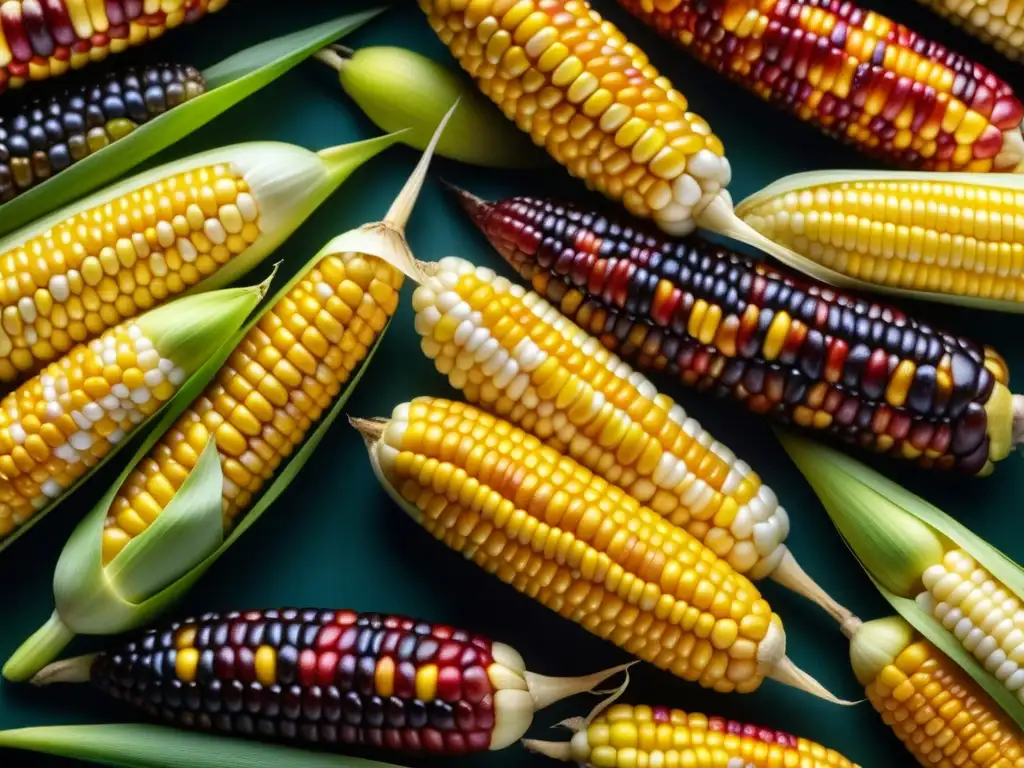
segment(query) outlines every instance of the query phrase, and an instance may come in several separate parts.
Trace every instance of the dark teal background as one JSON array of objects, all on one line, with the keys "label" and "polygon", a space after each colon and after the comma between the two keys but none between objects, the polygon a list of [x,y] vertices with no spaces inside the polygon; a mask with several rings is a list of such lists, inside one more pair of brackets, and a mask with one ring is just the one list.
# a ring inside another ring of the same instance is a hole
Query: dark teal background
[{"label": "dark teal background", "polygon": [[[340,419],[294,484],[258,524],[208,574],[175,613],[290,606],[342,607],[400,613],[470,627],[518,647],[534,670],[550,674],[577,674],[622,662],[626,655],[512,591],[424,534],[391,503],[372,477],[360,438]],[[804,170],[867,164],[857,156],[704,69],[620,11],[611,0],[595,0],[595,6],[643,47],[723,139],[734,170],[731,191],[736,201],[784,174]],[[762,420],[728,404],[710,401],[667,380],[658,383],[755,468],[776,491],[792,516],[791,548],[808,571],[838,599],[867,619],[888,612],[836,535],[827,517]],[[706,711],[794,732],[837,749],[867,768],[900,768],[913,762],[868,705],[843,709],[769,682],[751,696],[712,694],[644,664],[636,667],[626,700]],[[278,138],[314,149],[376,135],[377,131],[345,97],[330,70],[309,61],[166,153],[160,161],[236,141]],[[419,258],[429,260],[455,254],[503,269],[497,258],[435,184],[440,175],[484,195],[540,193],[585,197],[583,188],[553,165],[537,173],[486,172],[438,159],[409,227],[409,239]],[[5,658],[51,613],[51,573],[67,535],[119,469],[118,461],[0,557],[0,657]],[[374,6],[373,2],[295,2],[236,0],[224,12],[119,60],[171,58],[206,66],[247,45],[344,13]],[[931,475],[902,465],[882,465],[897,478],[956,516],[1019,560],[1024,553],[1020,536],[1022,458],[1013,454],[987,480]],[[415,151],[397,146],[361,169],[279,252],[285,278],[333,235],[382,216],[418,157]],[[372,367],[345,410],[359,416],[388,415],[395,404],[421,394],[453,395],[445,381],[419,351],[407,285],[400,310]],[[763,589],[786,623],[791,658],[841,696],[855,699],[862,695],[849,669],[847,643],[826,615],[769,582]],[[6,684],[0,686],[0,727],[130,720],[134,714],[87,688],[33,689]],[[933,306],[920,308],[920,314],[998,347],[1018,374],[1024,376],[1024,318]],[[413,2],[406,1],[344,41],[349,45],[399,44],[450,61]],[[887,13],[978,58],[1022,86],[1021,69],[906,0],[888,6]],[[565,739],[547,728],[564,717],[587,713],[594,701],[583,697],[538,715],[532,735]],[[465,766],[540,766],[546,762],[514,747],[502,753],[474,756],[458,762]],[[80,639],[71,650],[80,652],[98,647],[94,639]],[[14,753],[0,753],[0,765],[13,764]],[[70,765],[40,760],[36,765]]]}]

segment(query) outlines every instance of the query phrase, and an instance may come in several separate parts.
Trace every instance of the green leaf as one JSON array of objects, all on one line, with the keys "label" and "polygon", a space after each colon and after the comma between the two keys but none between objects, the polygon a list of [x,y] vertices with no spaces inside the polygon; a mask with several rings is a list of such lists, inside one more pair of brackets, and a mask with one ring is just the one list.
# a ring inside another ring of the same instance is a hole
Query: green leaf
[{"label": "green leaf", "polygon": [[171,500],[143,536],[136,536],[106,568],[107,579],[113,589],[127,601],[134,603],[164,588],[185,574],[220,546],[224,539],[223,506],[223,476],[215,438],[211,435],[197,462]]},{"label": "green leaf", "polygon": [[167,112],[26,192],[0,207],[0,235],[9,233],[115,179],[145,160],[189,134],[282,75],[327,44],[364,24],[382,11],[378,9],[349,15],[279,38],[260,44],[234,55],[205,71],[209,89],[206,93]]},{"label": "green leaf", "polygon": [[151,725],[133,724],[106,724],[77,726],[56,726],[0,731],[0,748],[16,749],[87,761],[122,768],[399,768],[393,764],[329,753],[315,752],[271,744],[236,739]]}]

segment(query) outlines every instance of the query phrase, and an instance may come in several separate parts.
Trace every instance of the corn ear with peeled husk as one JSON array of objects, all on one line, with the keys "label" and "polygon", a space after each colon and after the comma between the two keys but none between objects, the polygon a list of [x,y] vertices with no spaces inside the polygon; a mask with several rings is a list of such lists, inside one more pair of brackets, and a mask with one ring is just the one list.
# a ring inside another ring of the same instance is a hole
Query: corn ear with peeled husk
[{"label": "corn ear with peeled husk", "polygon": [[1017,174],[989,174],[838,170],[795,174],[781,179],[742,201],[735,209],[744,224],[775,243],[765,250],[789,267],[845,290],[867,291],[981,309],[1024,313],[1024,178]]},{"label": "corn ear with peeled husk", "polygon": [[931,504],[844,453],[793,435],[781,435],[783,446],[813,488],[841,534],[880,592],[910,625],[956,663],[1020,725],[1024,727],[1024,570],[987,542]]},{"label": "corn ear with peeled husk", "polygon": [[0,208],[0,235],[13,231],[57,208],[72,202],[122,175],[145,160],[189,134],[287,72],[324,45],[361,26],[380,12],[366,11],[340,17],[306,29],[261,43],[235,54],[204,70],[202,74],[207,86],[206,92],[135,128],[127,135],[37,184]]},{"label": "corn ear with peeled husk", "polygon": [[394,134],[314,152],[291,144],[275,142],[251,142],[219,148],[178,160],[142,173],[86,198],[0,239],[0,382],[14,382],[67,351],[76,342],[86,341],[120,321],[176,295],[214,289],[237,280],[278,247],[361,164],[396,141]]},{"label": "corn ear with peeled husk", "polygon": [[437,148],[437,155],[479,166],[501,168],[533,168],[543,164],[543,158],[527,137],[510,124],[470,83],[440,63],[410,50],[389,46],[371,47],[355,50],[335,45],[316,54],[316,58],[337,71],[342,89],[378,127],[389,133],[409,128],[399,139],[411,147],[422,150],[429,144],[435,127],[453,103],[460,102]]},{"label": "corn ear with peeled husk", "polygon": [[[25,681],[51,661],[76,634],[110,635],[143,626],[187,590],[281,495],[312,454],[367,369],[396,306],[401,274],[387,264],[414,264],[403,231],[423,182],[434,147],[432,143],[383,220],[353,229],[331,240],[235,335],[225,334],[226,342],[183,388],[126,468],[72,534],[57,563],[54,579],[55,610],[48,621],[14,653],[3,668],[3,675],[13,681]],[[170,491],[145,528],[117,547],[106,546],[112,519],[121,525],[118,509],[137,503],[142,491],[156,491],[151,481]],[[351,309],[343,306],[358,277],[342,280],[333,294],[325,295],[333,277],[357,260],[360,274],[370,273],[369,256],[386,263],[378,265],[393,281],[381,300],[371,284]],[[243,491],[261,494],[241,518],[238,514],[247,504],[238,499],[235,471],[260,455],[268,442],[278,453]],[[234,418],[255,425],[250,443],[236,452],[231,446],[242,438],[233,425]],[[260,427],[257,407],[245,396],[255,391],[265,409],[273,429]],[[205,442],[192,446],[180,436],[198,422]],[[247,359],[262,377],[256,390],[241,372]],[[375,309],[386,316],[378,329],[363,318],[383,300],[389,305]],[[286,421],[293,426],[282,435],[291,445],[277,444],[269,437]],[[169,469],[165,459],[180,456],[179,448],[192,455]],[[308,413],[294,412],[297,402],[310,401]],[[310,311],[312,322],[306,318],[307,308],[315,304],[314,295],[324,303]],[[350,348],[365,346],[361,361]],[[320,348],[321,361],[311,360],[313,348]],[[435,135],[435,144],[445,126],[443,120]],[[287,350],[276,346],[290,339]],[[217,409],[228,403],[226,415]],[[281,389],[291,378],[290,391]]]},{"label": "corn ear with peeled husk", "polygon": [[132,723],[124,724],[80,725],[39,727],[0,731],[0,749],[20,750],[124,768],[281,768],[401,768],[393,764],[329,753],[309,751],[295,748],[165,727]]}]

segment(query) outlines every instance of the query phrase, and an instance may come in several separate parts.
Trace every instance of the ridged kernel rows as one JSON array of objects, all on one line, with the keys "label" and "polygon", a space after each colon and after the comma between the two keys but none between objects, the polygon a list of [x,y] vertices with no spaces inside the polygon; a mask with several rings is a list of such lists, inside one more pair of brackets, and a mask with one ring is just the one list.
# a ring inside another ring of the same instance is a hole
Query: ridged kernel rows
[{"label": "ridged kernel rows", "polygon": [[922,2],[950,21],[982,39],[1011,60],[1020,61],[1024,49],[1024,3],[1020,0],[997,0],[993,2],[975,2],[975,0],[922,0]]},{"label": "ridged kernel rows", "polygon": [[241,342],[214,380],[130,475],[112,503],[103,536],[103,556],[105,564],[153,522],[172,499],[196,463],[211,436],[215,438],[223,475],[223,509],[225,530],[229,529],[281,463],[305,438],[313,425],[333,402],[397,307],[402,275],[379,260],[358,254],[325,257],[261,318]]}]

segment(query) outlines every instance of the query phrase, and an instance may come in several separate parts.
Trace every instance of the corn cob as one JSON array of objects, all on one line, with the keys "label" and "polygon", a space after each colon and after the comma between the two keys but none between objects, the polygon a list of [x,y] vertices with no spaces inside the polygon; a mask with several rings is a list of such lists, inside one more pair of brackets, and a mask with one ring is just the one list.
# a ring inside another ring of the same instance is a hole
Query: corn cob
[{"label": "corn cob", "polygon": [[534,293],[458,258],[448,258],[423,267],[424,281],[412,297],[422,349],[455,388],[462,390],[468,400],[524,429],[575,460],[686,531],[744,575],[757,580],[769,576],[820,604],[841,623],[850,615],[805,574],[785,544],[790,519],[773,492],[748,465],[717,441],[678,405]]},{"label": "corn cob", "polygon": [[419,0],[432,27],[487,96],[500,106],[507,117],[589,187],[623,203],[632,214],[655,220],[665,231],[680,234],[693,230],[695,217],[717,201],[731,210],[731,200],[725,191],[732,174],[721,142],[703,119],[688,110],[687,100],[649,62],[647,56],[582,0],[489,0],[482,2]]},{"label": "corn cob", "polygon": [[842,171],[789,176],[746,199],[737,208],[737,213],[749,225],[789,251],[772,253],[791,266],[834,285],[987,308],[1021,312],[1024,301],[1024,193],[1015,177],[998,175]]},{"label": "corn cob", "polygon": [[535,712],[572,695],[586,692],[623,668],[616,668],[581,678],[551,678],[529,672],[520,654],[508,646],[462,630],[401,617],[349,611],[287,609],[209,614],[148,631],[99,654],[54,663],[33,679],[37,684],[90,681],[102,691],[150,715],[185,727],[227,732],[238,736],[287,739],[315,745],[360,745],[418,753],[453,755],[506,748],[526,732]]},{"label": "corn cob", "polygon": [[702,391],[739,400],[754,412],[768,414],[781,422],[823,431],[834,438],[931,467],[985,475],[1011,450],[1015,402],[1007,389],[1008,371],[1004,360],[992,349],[932,328],[893,308],[847,295],[700,240],[674,241],[644,227],[559,202],[521,197],[490,203],[456,189],[461,204],[498,252],[544,297],[609,348],[647,368],[668,372]]},{"label": "corn cob", "polygon": [[779,768],[786,766],[805,768],[859,768],[834,750],[780,731],[660,706],[655,707],[614,704],[591,720],[572,723],[573,737],[567,742],[523,741],[529,750],[560,760],[594,768],[638,768],[642,766],[691,766],[703,768]]},{"label": "corn cob", "polygon": [[465,404],[430,398],[421,398],[395,408],[390,420],[354,420],[366,440],[374,471],[389,494],[429,533],[497,577],[593,633],[682,678],[721,692],[751,692],[768,676],[829,699],[829,694],[785,657],[785,634],[781,621],[751,583],[684,530],[669,523],[622,491],[519,428]]},{"label": "corn cob", "polygon": [[13,382],[110,327],[175,295],[219,287],[241,276],[274,250],[360,163],[394,140],[385,139],[329,149],[317,154],[289,144],[257,142],[234,145],[180,160],[141,174],[81,201],[0,240],[0,382]]},{"label": "corn cob", "polygon": [[991,699],[966,676],[960,668],[934,646],[919,636],[901,618],[894,617],[868,622],[852,637],[851,656],[854,670],[871,703],[920,764],[926,768],[1024,768],[1024,736]]},{"label": "corn cob", "polygon": [[621,6],[687,49],[695,58],[763,98],[868,154],[903,167],[943,171],[1024,171],[1024,136],[1021,131],[1024,106],[1009,85],[986,68],[881,15],[841,0],[769,0],[765,2],[705,3],[688,0],[618,0]]},{"label": "corn cob", "polygon": [[1024,6],[1017,0],[996,0],[992,2],[977,3],[972,1],[940,0],[920,0],[926,5],[944,17],[992,46],[1012,61],[1019,61],[1022,56],[1021,50],[1024,42]]},{"label": "corn cob", "polygon": [[188,66],[164,64],[137,69],[132,68],[105,76],[99,83],[79,87],[46,99],[39,99],[0,116],[0,203],[6,202],[131,132],[140,125],[205,92],[205,80],[198,70]]},{"label": "corn cob", "polygon": [[87,344],[79,345],[0,401],[0,542],[65,493],[164,404],[182,384],[238,327],[262,292],[253,298],[253,289],[232,289],[184,298],[117,326]]},{"label": "corn cob", "polygon": [[227,5],[227,0],[122,0],[100,3],[83,0],[7,0],[0,9],[0,93],[9,88],[19,88],[29,82],[50,78],[104,59],[111,53],[117,53],[160,37],[165,31],[217,11]]}]

